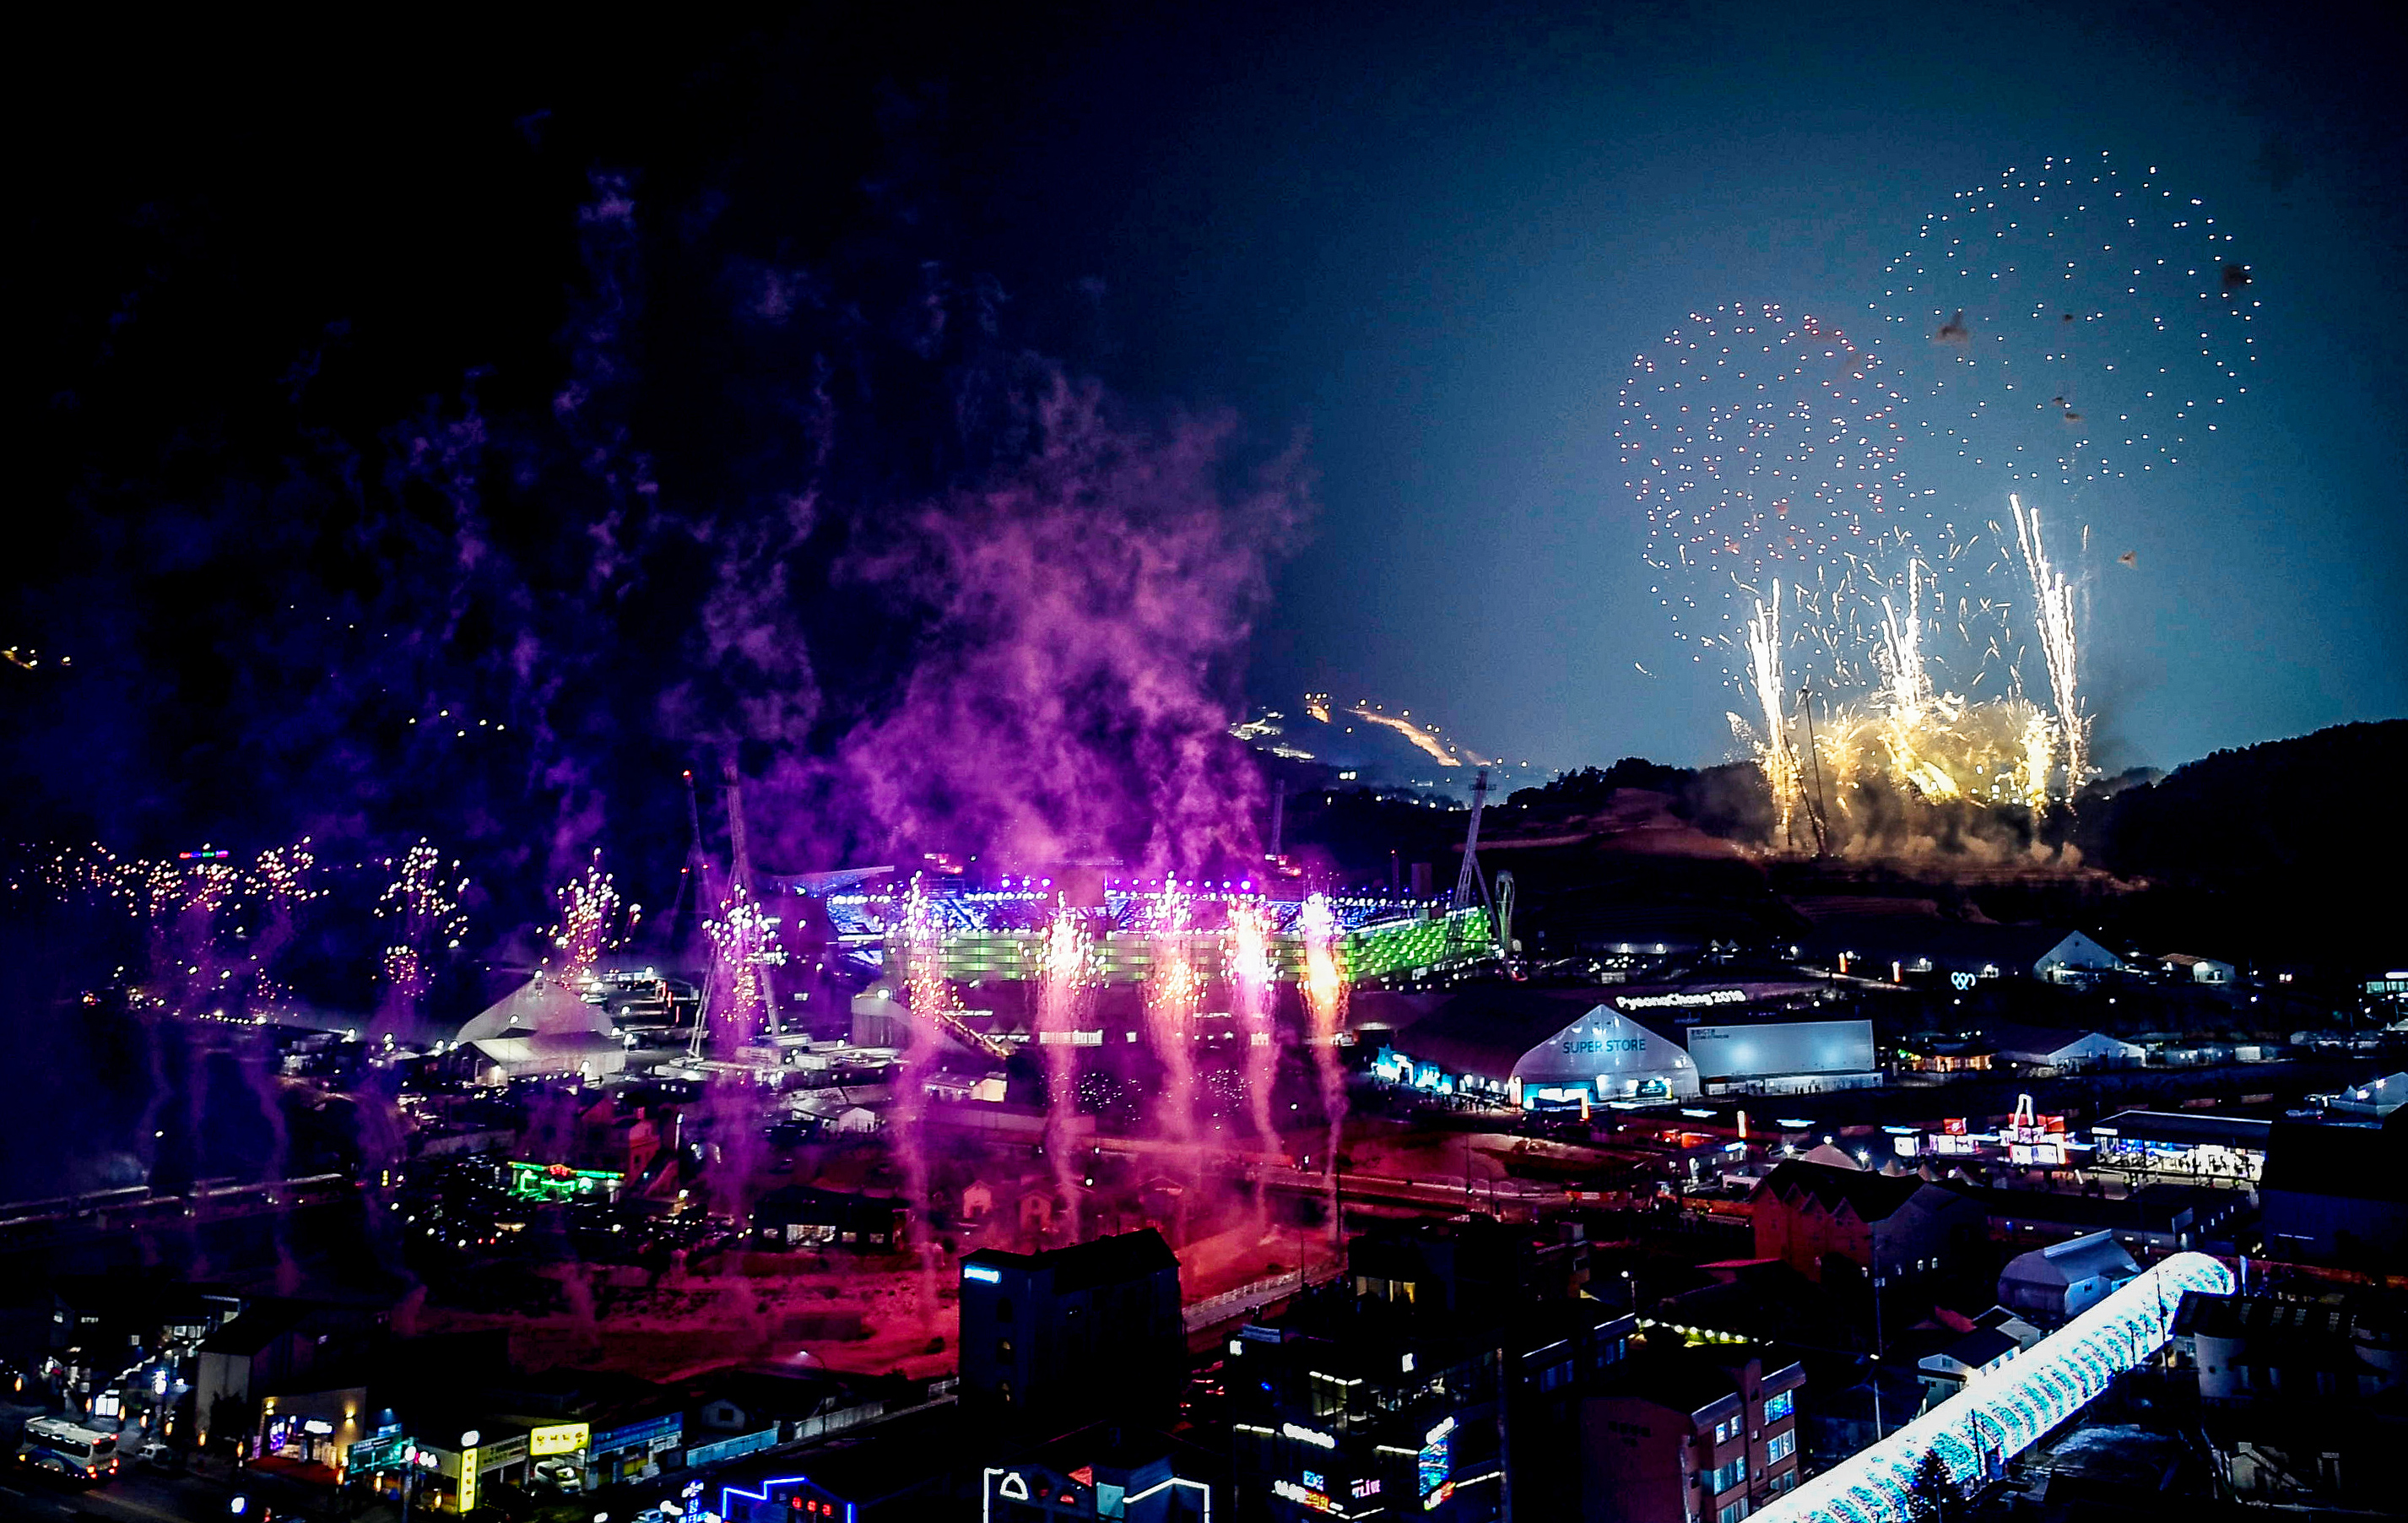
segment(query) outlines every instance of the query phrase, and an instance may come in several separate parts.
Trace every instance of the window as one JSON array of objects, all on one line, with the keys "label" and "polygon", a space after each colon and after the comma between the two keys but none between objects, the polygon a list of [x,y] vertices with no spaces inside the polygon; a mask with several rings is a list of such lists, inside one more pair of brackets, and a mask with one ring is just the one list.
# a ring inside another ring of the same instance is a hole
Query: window
[{"label": "window", "polygon": [[1770,1487],[1774,1493],[1784,1493],[1794,1488],[1799,1483],[1799,1473],[1795,1470],[1791,1470],[1775,1476],[1770,1480]]},{"label": "window", "polygon": [[1013,1302],[1008,1298],[999,1298],[996,1303],[996,1316],[998,1320],[1008,1322],[1013,1319],[1014,1315]]},{"label": "window", "polygon": [[1011,1340],[1007,1338],[998,1340],[996,1347],[996,1355],[999,1360],[1009,1361],[1014,1358],[1014,1348]]},{"label": "window", "polygon": [[1767,1458],[1769,1462],[1780,1460],[1788,1457],[1796,1451],[1796,1435],[1794,1430],[1777,1435],[1767,1444]]},{"label": "window", "polygon": [[1718,1523],[1739,1523],[1748,1515],[1748,1503],[1744,1498],[1722,1509],[1718,1515]]},{"label": "window", "polygon": [[1764,1404],[1765,1419],[1768,1423],[1790,1416],[1794,1411],[1794,1391],[1783,1391],[1767,1398]]}]

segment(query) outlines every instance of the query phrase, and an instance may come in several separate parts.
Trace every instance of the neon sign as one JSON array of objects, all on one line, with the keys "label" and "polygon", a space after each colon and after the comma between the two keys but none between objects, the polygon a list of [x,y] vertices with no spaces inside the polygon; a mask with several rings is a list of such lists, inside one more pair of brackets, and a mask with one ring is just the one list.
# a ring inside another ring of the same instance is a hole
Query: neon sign
[{"label": "neon sign", "polygon": [[1272,1489],[1276,1495],[1314,1511],[1330,1512],[1335,1510],[1335,1505],[1327,1495],[1282,1477],[1274,1480]]},{"label": "neon sign", "polygon": [[1283,1421],[1281,1428],[1283,1436],[1326,1449],[1334,1450],[1338,1445],[1335,1437],[1301,1426],[1291,1421]]}]

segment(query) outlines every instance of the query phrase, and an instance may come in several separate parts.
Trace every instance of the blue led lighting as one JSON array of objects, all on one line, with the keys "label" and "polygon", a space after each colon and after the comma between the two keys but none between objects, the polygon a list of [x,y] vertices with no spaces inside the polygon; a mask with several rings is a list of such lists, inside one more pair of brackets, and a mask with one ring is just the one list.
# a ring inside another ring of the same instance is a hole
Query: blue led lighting
[{"label": "blue led lighting", "polygon": [[2115,1376],[2141,1364],[2169,1341],[2175,1311],[2186,1290],[2229,1295],[2235,1281],[2224,1265],[2203,1254],[2183,1253],[2164,1260],[2017,1358],[1884,1439],[1750,1515],[1768,1523],[1907,1523],[1912,1478],[1926,1454],[1937,1454],[1959,1487],[2002,1471],[2006,1462],[2106,1391]]}]

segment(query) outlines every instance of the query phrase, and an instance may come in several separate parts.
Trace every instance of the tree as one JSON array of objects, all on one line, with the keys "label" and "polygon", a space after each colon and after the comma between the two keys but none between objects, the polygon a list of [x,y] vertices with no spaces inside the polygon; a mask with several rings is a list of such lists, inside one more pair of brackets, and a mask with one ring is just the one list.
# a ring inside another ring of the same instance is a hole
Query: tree
[{"label": "tree", "polygon": [[1927,1450],[1917,1464],[1909,1482],[1904,1517],[1907,1523],[1951,1523],[1961,1512],[1962,1495],[1945,1462],[1936,1450]]},{"label": "tree", "polygon": [[249,1402],[229,1393],[218,1395],[209,1405],[209,1437],[230,1450],[237,1450],[245,1446],[251,1431],[251,1408]]}]

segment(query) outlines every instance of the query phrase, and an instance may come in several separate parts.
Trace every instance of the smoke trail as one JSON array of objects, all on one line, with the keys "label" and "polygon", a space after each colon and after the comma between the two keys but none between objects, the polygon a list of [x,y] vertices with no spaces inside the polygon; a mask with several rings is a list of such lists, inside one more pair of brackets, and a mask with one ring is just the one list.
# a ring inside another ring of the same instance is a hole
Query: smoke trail
[{"label": "smoke trail", "polygon": [[1922,754],[1935,693],[1923,658],[1918,564],[1910,562],[1907,612],[1901,621],[1887,596],[1883,597],[1882,644],[1876,657],[1886,684],[1885,706],[1881,740],[1888,754],[1891,775],[1913,783],[1928,797],[1943,798],[1959,796],[1955,779]]},{"label": "smoke trail", "polygon": [[1758,754],[1775,802],[1777,833],[1782,841],[1789,841],[1801,796],[1801,774],[1797,756],[1789,740],[1784,714],[1780,618],[1782,584],[1775,581],[1770,605],[1757,599],[1747,631],[1751,682],[1762,713],[1764,728]]},{"label": "smoke trail", "polygon": [[[291,1134],[278,1081],[271,1070],[275,1045],[263,1035],[246,1052],[238,1050],[230,1056],[269,1128],[270,1147],[262,1171],[262,1181],[274,1185],[289,1177]],[[288,1296],[297,1293],[302,1280],[301,1269],[293,1255],[290,1239],[291,1214],[280,1210],[271,1214],[273,1241],[278,1261],[277,1294]]]},{"label": "smoke trail", "polygon": [[1057,909],[1045,932],[1037,1030],[1046,1067],[1048,1104],[1043,1144],[1058,1188],[1068,1205],[1069,1241],[1082,1241],[1081,1176],[1074,1165],[1068,1122],[1075,1113],[1076,1051],[1074,1044],[1082,1007],[1090,984],[1093,948],[1079,911],[1067,906]]},{"label": "smoke trail", "polygon": [[1340,1231],[1337,1158],[1346,1108],[1343,1073],[1337,1053],[1337,1040],[1343,1028],[1348,985],[1340,962],[1340,935],[1327,896],[1315,892],[1305,900],[1300,916],[1305,964],[1303,992],[1311,1018],[1310,1042],[1313,1051],[1326,1130],[1324,1168],[1326,1179],[1333,1235]]},{"label": "smoke trail", "polygon": [[1271,1110],[1279,1053],[1273,1006],[1275,984],[1268,928],[1262,906],[1255,901],[1234,905],[1229,917],[1227,967],[1239,1029],[1247,1043],[1244,1067],[1251,1117],[1258,1145],[1266,1155],[1276,1155],[1281,1151]]},{"label": "smoke trail", "polygon": [[2038,510],[2026,511],[2015,494],[2009,496],[2017,530],[2018,541],[2033,590],[2036,620],[2066,753],[2066,795],[2070,803],[2088,780],[2087,722],[2082,714],[2077,692],[2076,627],[2071,583],[2049,563],[2042,541]]},{"label": "smoke trail", "polygon": [[1228,420],[1182,421],[1160,432],[1115,424],[1098,390],[1054,375],[1030,404],[1028,456],[979,490],[959,493],[915,514],[899,544],[853,564],[853,575],[924,599],[930,629],[892,711],[857,727],[839,750],[853,793],[896,841],[954,844],[1010,861],[1058,861],[1105,850],[1153,870],[1192,871],[1215,861],[1257,857],[1262,781],[1226,728],[1238,712],[1237,674],[1253,612],[1268,594],[1267,558],[1302,515],[1306,492],[1294,453],[1272,463],[1234,501],[1226,492],[1236,431]]},{"label": "smoke trail", "polygon": [[1153,936],[1153,965],[1146,983],[1144,1007],[1152,1047],[1166,1068],[1167,1084],[1159,1112],[1172,1139],[1191,1144],[1196,1137],[1196,1073],[1193,1045],[1203,980],[1191,956],[1192,902],[1173,880],[1166,880]]},{"label": "smoke trail", "polygon": [[924,1131],[928,1079],[936,1068],[940,1046],[940,1023],[953,1011],[953,995],[943,966],[941,924],[920,876],[916,874],[906,900],[898,951],[903,963],[910,1037],[898,1069],[897,1091],[892,1114],[895,1151],[904,1168],[909,1196],[916,1214],[912,1249],[918,1270],[919,1308],[924,1320],[933,1322],[938,1305],[939,1283],[932,1236],[924,1230],[930,1197],[930,1173]]}]

